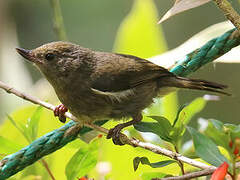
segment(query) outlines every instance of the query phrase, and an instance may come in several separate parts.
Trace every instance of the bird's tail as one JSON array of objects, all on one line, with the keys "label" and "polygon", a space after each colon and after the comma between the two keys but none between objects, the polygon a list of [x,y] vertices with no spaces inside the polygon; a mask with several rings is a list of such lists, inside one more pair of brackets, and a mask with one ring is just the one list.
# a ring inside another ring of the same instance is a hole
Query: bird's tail
[{"label": "bird's tail", "polygon": [[[203,80],[197,79],[192,79],[175,76],[176,77],[172,76],[174,77],[167,77],[172,79],[169,81],[171,82],[171,86],[179,88],[183,88],[192,89],[202,90],[214,92],[219,93],[230,96],[232,94],[230,94],[226,92],[220,90],[222,90],[226,88],[228,86],[217,83]],[[166,86],[168,86],[167,84]]]}]

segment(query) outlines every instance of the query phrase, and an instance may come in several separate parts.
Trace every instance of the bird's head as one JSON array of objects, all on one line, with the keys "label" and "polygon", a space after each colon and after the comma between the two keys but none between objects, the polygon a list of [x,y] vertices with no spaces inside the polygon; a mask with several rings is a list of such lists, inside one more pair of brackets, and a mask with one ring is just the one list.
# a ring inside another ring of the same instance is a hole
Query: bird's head
[{"label": "bird's head", "polygon": [[16,48],[17,52],[29,61],[34,63],[47,78],[48,80],[66,78],[76,71],[79,71],[83,73],[89,69],[89,66],[91,66],[92,60],[91,61],[92,52],[91,50],[72,43],[64,42],[53,42],[51,43],[45,44],[37,48],[32,50],[28,50],[20,48]]}]

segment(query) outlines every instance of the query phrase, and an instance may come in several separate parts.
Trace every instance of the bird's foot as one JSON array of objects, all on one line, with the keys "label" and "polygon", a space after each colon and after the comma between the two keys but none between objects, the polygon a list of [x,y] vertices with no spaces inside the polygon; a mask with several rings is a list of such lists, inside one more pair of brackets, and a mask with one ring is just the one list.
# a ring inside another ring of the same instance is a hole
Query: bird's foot
[{"label": "bird's foot", "polygon": [[116,145],[124,145],[124,142],[123,144],[120,138],[121,131],[125,126],[122,125],[124,124],[119,124],[117,125],[113,128],[109,130],[109,132],[107,136],[107,139],[111,139],[112,138],[113,143]]},{"label": "bird's foot", "polygon": [[138,115],[133,116],[133,120],[120,124],[116,125],[114,128],[110,129],[108,133],[107,138],[108,139],[112,138],[113,143],[116,145],[124,145],[124,144],[121,140],[121,130],[126,127],[130,126],[141,121],[142,119],[142,115],[140,114],[136,114]]},{"label": "bird's foot", "polygon": [[67,113],[68,109],[68,108],[62,104],[61,104],[57,106],[56,107],[54,110],[54,116],[58,116],[60,121],[63,123],[67,122],[66,121],[66,117],[64,115],[66,111]]}]

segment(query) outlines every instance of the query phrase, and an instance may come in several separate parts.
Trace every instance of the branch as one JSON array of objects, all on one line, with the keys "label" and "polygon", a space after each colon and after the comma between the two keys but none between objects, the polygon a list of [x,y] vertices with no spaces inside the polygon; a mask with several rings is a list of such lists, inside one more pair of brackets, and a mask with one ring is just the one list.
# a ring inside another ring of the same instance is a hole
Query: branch
[{"label": "branch", "polygon": [[198,177],[205,176],[212,174],[215,170],[216,169],[210,168],[209,169],[205,169],[200,171],[190,173],[180,176],[171,177],[161,178],[154,178],[151,180],[186,180]]},{"label": "branch", "polygon": [[[186,174],[181,176],[168,177],[164,178],[154,178],[151,180],[186,180],[199,177],[204,176],[210,175],[214,173],[213,172],[216,170],[213,168],[208,168],[210,169],[205,169],[200,171],[189,173]],[[238,163],[240,162],[236,163],[236,167],[238,168],[240,167],[240,163]]]},{"label": "branch", "polygon": [[220,9],[221,9],[226,18],[231,21],[234,26],[240,31],[240,18],[239,14],[235,11],[231,4],[231,3],[228,2],[228,0],[214,0],[214,1],[218,7]]},{"label": "branch", "polygon": [[[213,168],[215,167],[211,166],[205,164],[186,157],[181,155],[182,154],[176,153],[171,151],[149,143],[142,142],[138,140],[134,139],[129,139],[126,135],[122,134],[121,135],[121,140],[122,140],[124,144],[126,144],[130,145],[134,147],[140,147],[150,151],[154,153],[164,155],[171,158],[191,165],[198,168],[203,169]],[[42,106],[53,111],[56,107],[46,102],[40,100],[35,97],[28,95],[17,90],[0,81],[0,88],[4,89],[7,93],[11,93],[23,99]],[[105,134],[108,134],[108,130],[102,127],[98,126],[94,124],[83,124],[86,126],[101,132]],[[68,118],[73,120],[77,122],[77,118],[70,113],[66,111],[65,116]],[[76,127],[80,124],[76,124],[75,127]],[[71,134],[71,131],[67,132]]]}]

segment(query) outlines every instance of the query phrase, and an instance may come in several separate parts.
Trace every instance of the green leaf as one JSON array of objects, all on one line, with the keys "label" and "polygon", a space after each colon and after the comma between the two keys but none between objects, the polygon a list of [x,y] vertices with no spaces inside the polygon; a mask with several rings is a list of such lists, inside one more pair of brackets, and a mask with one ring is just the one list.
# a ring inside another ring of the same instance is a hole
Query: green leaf
[{"label": "green leaf", "polygon": [[230,134],[232,139],[239,138],[240,136],[240,125],[233,125],[235,126],[231,131],[230,129]]},{"label": "green leaf", "polygon": [[17,128],[26,139],[29,143],[36,139],[38,131],[38,126],[41,115],[43,109],[40,105],[35,111],[31,117],[30,119],[29,117],[26,124],[22,124],[21,122],[17,122],[9,115],[8,114],[8,118],[13,125]]},{"label": "green leaf", "polygon": [[201,111],[202,111],[205,106],[207,101],[204,98],[200,97],[201,98],[197,98],[194,100],[189,104],[183,108],[179,114],[179,115],[178,119],[177,124],[182,124],[187,125],[190,121],[194,115],[195,115]]},{"label": "green leaf", "polygon": [[223,131],[224,124],[220,121],[213,119],[210,120],[210,121],[215,128],[220,131]]},{"label": "green leaf", "polygon": [[163,178],[168,174],[166,174],[159,172],[144,172],[141,176],[142,180],[150,180],[154,178]]},{"label": "green leaf", "polygon": [[31,140],[29,136],[28,135],[26,126],[19,122],[18,123],[9,115],[7,115],[7,116],[10,121],[14,126],[25,138],[28,142],[31,142]]},{"label": "green leaf", "polygon": [[186,104],[181,107],[180,108],[178,112],[175,120],[173,124],[173,130],[170,134],[172,139],[174,140],[174,145],[178,144],[179,141],[184,133],[186,129],[185,126],[189,123],[193,116],[199,112],[204,108],[206,104],[206,100],[203,98],[197,98],[190,103],[191,104]]},{"label": "green leaf", "polygon": [[230,164],[228,160],[221,154],[217,146],[212,140],[200,133],[194,129],[190,127],[187,127],[188,130],[192,136],[194,145],[196,152],[197,155],[205,161],[215,166],[217,166],[221,165],[224,161],[228,162],[228,164]]},{"label": "green leaf", "polygon": [[154,163],[150,163],[150,162],[147,157],[135,157],[133,161],[134,171],[136,171],[137,170],[140,163],[144,165],[148,165],[153,168],[155,168],[164,167],[177,161],[171,160],[162,161]]},{"label": "green leaf", "polygon": [[216,144],[225,148],[225,149],[229,149],[228,142],[229,144],[229,138],[228,134],[224,132],[223,127],[223,123],[219,121],[215,120],[211,120],[208,122],[208,126],[204,132],[204,134],[205,134],[213,140]]},{"label": "green leaf", "polygon": [[188,104],[185,104],[181,106],[178,111],[175,119],[172,126],[174,127],[179,119],[180,114],[182,111]]},{"label": "green leaf", "polygon": [[[166,46],[165,42],[164,37],[161,31],[161,26],[156,25],[158,16],[157,14],[157,10],[152,0],[135,0],[132,8],[130,12],[121,25],[118,31],[117,36],[114,47],[114,50],[120,53],[130,54],[138,56],[144,58],[148,58],[161,53],[166,50]],[[149,13],[146,13],[146,9],[147,11]]]},{"label": "green leaf", "polygon": [[169,120],[162,116],[147,116],[151,118],[152,118],[152,119],[157,121],[161,127],[163,127],[165,130],[170,132],[172,129],[171,122],[170,124]]},{"label": "green leaf", "polygon": [[68,163],[65,170],[66,174],[68,180],[77,179],[75,178],[84,176],[91,170],[96,166],[98,157],[99,141],[99,139],[94,139],[90,144],[85,146],[86,147],[80,147],[80,148],[73,156]]},{"label": "green leaf", "polygon": [[42,113],[43,107],[39,106],[38,107],[33,114],[31,118],[28,119],[27,126],[29,137],[31,138],[31,141],[35,140],[37,136],[39,123],[40,118]]},{"label": "green leaf", "polygon": [[0,145],[1,143],[0,150],[1,154],[8,154],[13,153],[17,151],[22,148],[22,146],[13,141],[7,139],[1,136],[0,137]]},{"label": "green leaf", "polygon": [[171,142],[172,140],[169,134],[170,130],[168,129],[166,129],[158,123],[152,122],[140,122],[136,124],[134,124],[134,128],[139,131],[142,132],[149,132],[153,133],[157,135],[162,139],[166,141]]}]

